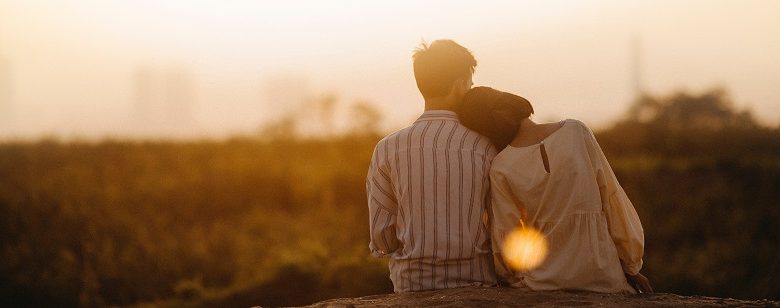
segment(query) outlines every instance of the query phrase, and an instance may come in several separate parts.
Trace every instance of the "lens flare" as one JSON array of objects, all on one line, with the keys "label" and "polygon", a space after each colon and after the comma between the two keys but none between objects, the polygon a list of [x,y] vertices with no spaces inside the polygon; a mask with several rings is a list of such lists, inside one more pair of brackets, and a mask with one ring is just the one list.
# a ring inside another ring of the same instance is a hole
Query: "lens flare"
[{"label": "lens flare", "polygon": [[503,244],[503,255],[504,259],[509,266],[515,270],[524,271],[532,270],[541,264],[547,256],[548,250],[548,246],[543,234],[533,228],[521,227],[511,232],[506,238]]}]

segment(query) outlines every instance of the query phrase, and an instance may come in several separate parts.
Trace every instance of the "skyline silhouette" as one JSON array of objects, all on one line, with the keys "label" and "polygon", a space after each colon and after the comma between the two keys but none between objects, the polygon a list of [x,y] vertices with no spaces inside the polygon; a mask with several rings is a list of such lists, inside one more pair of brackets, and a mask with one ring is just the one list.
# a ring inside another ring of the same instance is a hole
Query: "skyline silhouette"
[{"label": "skyline silhouette", "polygon": [[[282,3],[272,5],[169,1],[164,4],[148,2],[119,3],[92,1],[46,4],[13,0],[0,2],[0,45],[7,63],[13,65],[11,108],[16,125],[0,133],[5,138],[21,139],[56,135],[65,138],[146,137],[180,138],[223,137],[255,131],[258,127],[277,121],[278,117],[307,108],[301,101],[333,92],[343,101],[369,101],[378,108],[385,120],[380,129],[387,132],[406,125],[422,112],[422,100],[411,77],[411,51],[422,41],[449,37],[472,49],[479,61],[473,83],[523,95],[538,107],[536,118],[545,122],[574,117],[601,129],[622,115],[639,92],[662,95],[680,90],[700,93],[716,87],[728,89],[738,107],[752,109],[761,123],[773,126],[780,123],[780,95],[776,86],[780,70],[775,54],[780,54],[780,28],[774,26],[780,3],[766,2],[747,4],[725,2],[648,4],[603,2],[485,3],[479,6],[456,6],[447,14],[434,14],[437,6],[431,3],[390,3],[385,6],[354,5],[343,2],[299,6]],[[188,98],[160,100],[194,100],[191,104],[180,104],[181,111],[158,111],[177,122],[180,115],[192,120],[183,134],[138,123],[143,113],[134,75],[140,66],[162,73],[172,67],[184,69],[189,80],[180,82]],[[289,75],[297,79],[274,90],[273,79]],[[342,117],[335,126],[349,126]],[[724,11],[729,13],[729,23],[723,23]]]}]

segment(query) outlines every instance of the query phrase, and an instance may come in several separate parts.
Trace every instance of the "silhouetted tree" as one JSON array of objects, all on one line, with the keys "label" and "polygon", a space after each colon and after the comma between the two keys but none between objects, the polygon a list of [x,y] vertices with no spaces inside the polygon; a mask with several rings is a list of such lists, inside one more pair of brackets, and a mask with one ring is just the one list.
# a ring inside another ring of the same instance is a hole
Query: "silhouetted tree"
[{"label": "silhouetted tree", "polygon": [[[607,130],[600,132],[606,146],[613,154],[633,154],[656,155],[662,154],[677,155],[699,155],[722,154],[736,155],[748,144],[761,147],[771,147],[772,142],[762,143],[761,140],[769,141],[776,130],[760,125],[749,110],[738,110],[724,89],[715,88],[698,95],[683,92],[679,92],[666,97],[644,96],[635,101],[624,117]],[[716,153],[708,150],[714,147],[724,150]]]}]

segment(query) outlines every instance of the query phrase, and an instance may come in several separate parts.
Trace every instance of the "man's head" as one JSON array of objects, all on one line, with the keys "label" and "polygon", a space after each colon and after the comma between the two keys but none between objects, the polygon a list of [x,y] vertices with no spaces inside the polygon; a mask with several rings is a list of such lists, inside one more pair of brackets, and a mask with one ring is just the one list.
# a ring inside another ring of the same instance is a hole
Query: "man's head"
[{"label": "man's head", "polygon": [[427,102],[434,101],[457,103],[472,86],[472,76],[477,63],[474,57],[469,50],[451,40],[437,40],[428,45],[424,43],[415,52],[413,56],[413,64],[415,77],[418,88]]}]

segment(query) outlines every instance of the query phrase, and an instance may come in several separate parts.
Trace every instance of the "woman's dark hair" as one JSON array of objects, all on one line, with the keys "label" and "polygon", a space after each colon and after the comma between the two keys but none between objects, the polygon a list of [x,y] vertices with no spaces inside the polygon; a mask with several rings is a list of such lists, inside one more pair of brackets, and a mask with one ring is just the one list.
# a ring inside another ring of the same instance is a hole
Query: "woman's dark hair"
[{"label": "woman's dark hair", "polygon": [[499,151],[503,150],[514,138],[520,125],[521,120],[529,117],[534,111],[529,101],[520,96],[486,87],[475,87],[468,91],[459,105],[457,111],[460,121],[463,125],[489,138]]}]

